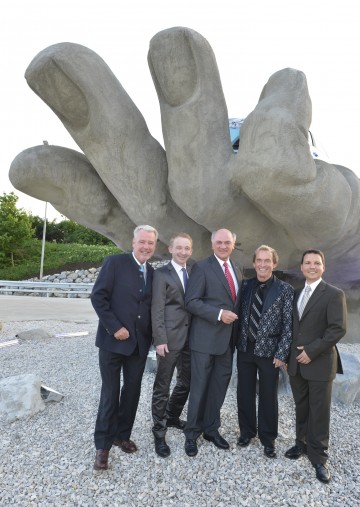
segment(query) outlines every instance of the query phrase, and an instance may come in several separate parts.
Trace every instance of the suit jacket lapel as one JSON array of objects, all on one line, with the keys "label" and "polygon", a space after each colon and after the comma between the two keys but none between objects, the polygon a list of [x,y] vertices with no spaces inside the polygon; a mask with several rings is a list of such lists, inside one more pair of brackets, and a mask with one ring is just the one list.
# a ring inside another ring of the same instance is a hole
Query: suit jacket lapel
[{"label": "suit jacket lapel", "polygon": [[295,291],[293,305],[293,318],[298,322],[299,322],[298,303],[299,298],[302,289],[296,289]]},{"label": "suit jacket lapel", "polygon": [[170,275],[183,295],[184,295],[184,289],[179,277],[175,269],[171,263],[170,261],[168,265],[169,273]]},{"label": "suit jacket lapel", "polygon": [[309,311],[316,303],[323,294],[325,290],[326,284],[325,282],[321,281],[314,291],[306,305],[302,315],[301,320],[304,318]]},{"label": "suit jacket lapel", "polygon": [[235,274],[236,279],[238,286],[239,288],[240,286],[242,277],[241,272],[237,265],[233,265],[235,264],[230,260],[231,265],[233,270]]},{"label": "suit jacket lapel", "polygon": [[223,270],[215,256],[214,255],[209,259],[212,267],[216,275],[219,279],[227,291],[231,300],[232,300],[231,292],[230,289],[229,284],[226,278]]},{"label": "suit jacket lapel", "polygon": [[[314,306],[321,297],[322,296],[324,291],[325,291],[326,283],[322,280],[311,295],[310,298],[305,307],[302,315],[300,320],[302,320],[313,306]],[[296,299],[296,310],[297,310],[297,302],[301,293],[301,289],[298,293]],[[298,311],[295,312],[299,319],[299,315]]]},{"label": "suit jacket lapel", "polygon": [[256,279],[257,278],[252,278],[245,281],[246,287],[244,285],[243,288],[245,289],[243,293],[244,295],[243,308],[246,308],[246,315],[248,319],[250,316],[252,300],[252,296]]},{"label": "suit jacket lapel", "polygon": [[279,284],[275,276],[272,284],[269,290],[266,298],[263,304],[263,309],[262,311],[264,314],[273,303],[278,296],[279,294],[280,289]]}]

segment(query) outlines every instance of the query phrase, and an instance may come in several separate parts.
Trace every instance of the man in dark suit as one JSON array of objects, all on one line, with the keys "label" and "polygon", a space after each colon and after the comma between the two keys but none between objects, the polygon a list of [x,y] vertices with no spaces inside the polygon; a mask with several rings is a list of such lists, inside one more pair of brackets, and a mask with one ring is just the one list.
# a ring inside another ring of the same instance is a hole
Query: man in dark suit
[{"label": "man in dark suit", "polygon": [[325,263],[324,254],[319,250],[310,249],[303,253],[301,264],[301,270],[306,280],[305,287],[295,291],[293,318],[293,338],[288,367],[288,371],[296,409],[296,443],[284,455],[290,459],[296,459],[305,453],[316,470],[317,479],[325,483],[330,482],[330,473],[328,465],[328,448],[332,383],[336,373],[343,373],[340,358],[336,344],[346,334],[346,325],[347,315],[345,295],[343,291],[323,281],[321,276],[325,270]]},{"label": "man in dark suit", "polygon": [[217,448],[228,449],[230,444],[219,434],[220,420],[220,413],[232,372],[233,344],[233,333],[234,323],[238,317],[237,313],[239,304],[237,296],[241,276],[239,271],[230,260],[230,256],[235,246],[236,235],[226,229],[220,229],[212,234],[212,247],[214,255],[195,264],[192,268],[185,296],[186,309],[192,314],[190,334],[191,366],[191,380],[187,422],[184,432],[186,437],[185,446],[185,451],[188,456],[194,456],[198,453],[197,444],[197,439],[202,433],[205,439],[212,442]]},{"label": "man in dark suit", "polygon": [[[190,385],[190,353],[188,343],[188,336],[190,325],[190,314],[186,311],[184,299],[188,276],[186,264],[192,253],[192,239],[187,233],[180,233],[171,238],[169,248],[172,258],[168,264],[156,270],[153,279],[153,294],[151,307],[153,340],[157,354],[157,370],[153,388],[152,406],[153,430],[156,453],[161,457],[166,457],[170,455],[170,449],[165,440],[165,435],[168,427],[173,427],[183,430],[185,426],[185,422],[179,418],[181,414],[188,397]],[[177,371],[176,384],[169,398],[170,386],[175,367]]]},{"label": "man in dark suit", "polygon": [[[279,375],[279,368],[285,365],[289,353],[292,336],[292,310],[294,290],[290,285],[278,279],[273,273],[278,263],[278,254],[274,249],[266,245],[262,245],[256,249],[253,258],[253,263],[256,273],[256,277],[244,281],[241,290],[239,321],[239,336],[237,344],[238,351],[237,360],[238,380],[237,395],[240,436],[238,440],[238,445],[244,447],[248,445],[253,437],[258,433],[261,442],[264,447],[264,454],[271,459],[276,457],[275,443],[278,433],[278,400],[277,396]],[[257,375],[259,379],[258,416],[256,419],[256,397]]]},{"label": "man in dark suit", "polygon": [[[101,394],[94,435],[96,454],[94,469],[103,470],[108,468],[108,454],[112,445],[119,446],[124,452],[131,453],[138,449],[130,437],[140,396],[141,382],[149,348],[151,343],[151,298],[153,269],[147,261],[151,258],[155,251],[158,233],[152,226],[142,225],[134,229],[133,249],[132,253],[114,255],[106,258],[94,286],[90,300],[99,318],[99,323],[96,338],[96,345],[99,349],[99,364],[102,381]],[[120,376],[123,371],[123,383],[120,396]]]}]

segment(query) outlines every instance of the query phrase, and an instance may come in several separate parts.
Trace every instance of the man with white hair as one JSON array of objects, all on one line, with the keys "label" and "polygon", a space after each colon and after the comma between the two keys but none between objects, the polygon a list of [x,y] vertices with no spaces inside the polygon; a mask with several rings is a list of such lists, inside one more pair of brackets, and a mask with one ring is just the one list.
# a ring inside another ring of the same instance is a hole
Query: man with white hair
[{"label": "man with white hair", "polygon": [[[152,337],[151,326],[151,300],[153,269],[148,261],[155,252],[158,233],[154,228],[148,225],[140,225],[135,230],[132,244],[133,250],[130,254],[117,254],[106,258],[94,286],[91,297],[92,304],[99,318],[99,323],[96,338],[96,345],[99,349],[99,364],[102,381],[101,395],[94,435],[96,451],[94,470],[107,470],[109,449],[114,445],[119,446],[126,454],[137,451],[136,445],[130,438],[140,396],[141,382]],[[123,385],[120,392],[120,381],[121,371],[123,375]]]}]

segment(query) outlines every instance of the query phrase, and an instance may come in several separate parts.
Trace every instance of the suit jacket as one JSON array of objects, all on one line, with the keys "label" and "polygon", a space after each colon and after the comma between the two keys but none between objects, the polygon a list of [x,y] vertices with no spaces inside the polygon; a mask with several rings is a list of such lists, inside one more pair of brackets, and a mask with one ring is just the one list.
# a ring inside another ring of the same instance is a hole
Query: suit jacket
[{"label": "suit jacket", "polygon": [[[255,344],[254,354],[260,357],[274,357],[284,362],[287,362],[292,338],[292,315],[294,292],[293,287],[275,277],[270,287],[263,305],[262,313],[260,318],[257,338]],[[248,331],[251,309],[253,288],[256,283],[256,277],[251,279],[243,281],[241,292],[241,300],[239,320],[239,338],[237,344],[237,348],[242,352],[246,351],[248,335]]]},{"label": "suit jacket", "polygon": [[184,292],[183,286],[178,275],[171,262],[155,271],[153,278],[151,311],[152,321],[152,332],[154,345],[168,344],[169,350],[179,350],[183,349],[188,338],[191,316],[185,309]]},{"label": "suit jacket", "polygon": [[297,305],[301,289],[295,291],[293,314],[293,339],[288,368],[289,375],[295,375],[297,371],[297,364],[296,357],[301,352],[295,347],[302,346],[311,360],[309,364],[305,365],[299,364],[300,372],[303,378],[308,380],[325,381],[334,379],[336,373],[343,373],[340,357],[337,349],[336,344],[346,333],[346,326],[347,316],[345,295],[343,291],[325,282],[321,281],[310,298],[299,321]]},{"label": "suit jacket", "polygon": [[232,334],[234,324],[230,325],[218,320],[220,309],[228,310],[238,313],[241,281],[241,274],[238,268],[231,263],[237,279],[239,289],[235,303],[233,302],[229,286],[224,273],[215,255],[211,256],[195,264],[192,268],[186,290],[185,299],[185,304],[188,311],[192,314],[192,318],[189,341],[190,349],[196,351],[213,355],[221,355],[225,353],[229,345]]},{"label": "suit jacket", "polygon": [[[99,323],[96,338],[96,346],[104,350],[130,356],[138,345],[140,356],[147,355],[151,342],[151,295],[153,272],[151,265],[147,263],[146,286],[144,286],[143,275],[140,271],[138,265],[131,254],[119,254],[107,257],[104,262],[91,294],[91,302],[99,318]],[[130,336],[127,340],[117,340],[114,335],[121,327],[125,327],[129,332]]]}]

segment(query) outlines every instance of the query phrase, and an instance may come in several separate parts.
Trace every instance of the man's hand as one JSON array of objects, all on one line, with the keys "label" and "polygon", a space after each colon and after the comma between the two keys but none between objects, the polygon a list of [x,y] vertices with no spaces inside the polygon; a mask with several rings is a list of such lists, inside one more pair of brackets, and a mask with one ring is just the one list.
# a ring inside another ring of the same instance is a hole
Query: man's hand
[{"label": "man's hand", "polygon": [[114,337],[118,340],[122,341],[127,339],[129,338],[129,334],[128,330],[124,327],[121,327],[114,335]]},{"label": "man's hand", "polygon": [[284,366],[285,368],[285,363],[282,361],[278,359],[274,358],[273,363],[276,369],[277,368]]},{"label": "man's hand", "polygon": [[230,324],[234,322],[234,321],[238,319],[238,316],[234,312],[226,310],[223,310],[221,316],[221,321],[225,323],[226,324]]},{"label": "man's hand", "polygon": [[170,352],[169,351],[167,344],[163,344],[161,345],[157,345],[156,348],[156,353],[160,356],[165,357],[165,354]]},{"label": "man's hand", "polygon": [[297,349],[302,351],[296,358],[299,363],[304,364],[308,364],[312,361],[311,360],[304,350],[304,346],[298,346]]}]

